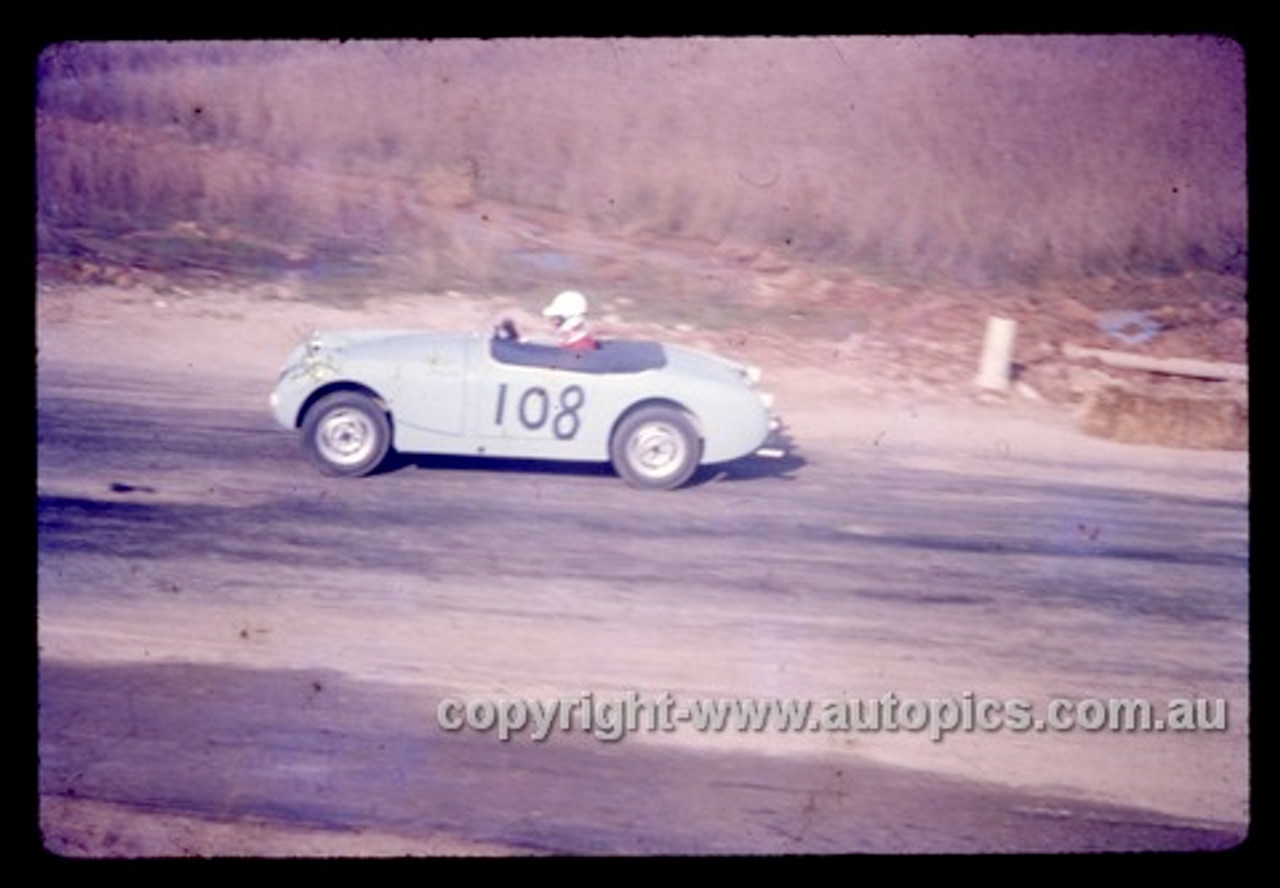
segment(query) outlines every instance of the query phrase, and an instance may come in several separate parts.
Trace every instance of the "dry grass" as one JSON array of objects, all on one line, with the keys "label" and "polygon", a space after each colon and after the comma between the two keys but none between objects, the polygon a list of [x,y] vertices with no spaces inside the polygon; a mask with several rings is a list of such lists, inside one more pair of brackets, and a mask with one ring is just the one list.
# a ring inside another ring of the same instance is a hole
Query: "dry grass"
[{"label": "dry grass", "polygon": [[798,260],[839,265],[884,278],[986,286],[1101,273],[1245,272],[1246,217],[1243,56],[1239,46],[1215,38],[909,38],[311,43],[71,44],[48,48],[39,61],[37,128],[39,211],[45,245],[60,243],[52,233],[77,228],[123,231],[185,223],[208,236],[232,230],[302,256],[317,245],[416,256],[424,285],[498,269],[510,243],[460,234],[455,220],[482,201],[551,210],[611,236],[670,235],[712,244],[762,244]]}]

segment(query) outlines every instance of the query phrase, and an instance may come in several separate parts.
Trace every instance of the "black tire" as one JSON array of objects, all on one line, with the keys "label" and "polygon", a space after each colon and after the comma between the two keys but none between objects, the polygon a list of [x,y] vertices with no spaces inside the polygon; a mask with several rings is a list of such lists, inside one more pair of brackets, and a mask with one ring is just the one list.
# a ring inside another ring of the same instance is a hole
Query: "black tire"
[{"label": "black tire", "polygon": [[666,407],[650,407],[639,409],[626,416],[616,429],[610,444],[611,461],[617,474],[633,487],[644,489],[676,489],[685,484],[697,469],[701,459],[702,441],[690,417],[678,409]]},{"label": "black tire", "polygon": [[302,446],[305,453],[324,474],[357,477],[370,474],[382,464],[390,451],[391,437],[390,423],[382,407],[368,396],[355,392],[338,392],[321,398],[309,409],[302,424]]}]

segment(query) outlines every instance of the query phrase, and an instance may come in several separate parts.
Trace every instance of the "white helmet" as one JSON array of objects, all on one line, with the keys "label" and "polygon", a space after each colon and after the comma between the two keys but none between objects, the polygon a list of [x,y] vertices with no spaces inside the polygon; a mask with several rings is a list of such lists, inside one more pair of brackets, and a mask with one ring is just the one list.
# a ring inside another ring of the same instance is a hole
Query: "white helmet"
[{"label": "white helmet", "polygon": [[580,292],[569,290],[560,292],[542,311],[543,317],[569,319],[576,318],[586,315],[588,308],[586,299]]}]

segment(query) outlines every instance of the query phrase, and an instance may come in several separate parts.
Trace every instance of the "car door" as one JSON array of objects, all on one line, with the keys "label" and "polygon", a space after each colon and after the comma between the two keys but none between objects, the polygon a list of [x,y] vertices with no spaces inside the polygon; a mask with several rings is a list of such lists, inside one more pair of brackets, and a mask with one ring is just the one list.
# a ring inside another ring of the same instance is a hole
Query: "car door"
[{"label": "car door", "polygon": [[573,459],[596,459],[600,451],[591,417],[595,398],[602,376],[563,369],[501,363],[485,352],[480,357],[481,367],[474,380],[470,407],[471,426],[477,439],[482,440],[487,452],[497,455]]}]

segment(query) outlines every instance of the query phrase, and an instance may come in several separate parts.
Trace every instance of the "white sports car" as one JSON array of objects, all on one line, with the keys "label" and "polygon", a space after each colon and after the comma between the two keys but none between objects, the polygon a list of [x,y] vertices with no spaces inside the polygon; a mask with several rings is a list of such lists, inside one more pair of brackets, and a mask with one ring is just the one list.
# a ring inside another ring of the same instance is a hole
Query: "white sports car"
[{"label": "white sports car", "polygon": [[286,429],[300,430],[303,450],[326,474],[360,476],[376,470],[390,453],[460,455],[611,463],[622,478],[636,487],[670,489],[684,485],[700,465],[726,463],[759,451],[779,425],[771,410],[771,397],[759,390],[760,370],[707,353],[652,341],[607,340],[589,352],[523,342],[496,335],[350,331],[316,334],[288,356],[270,400],[276,421]]}]

